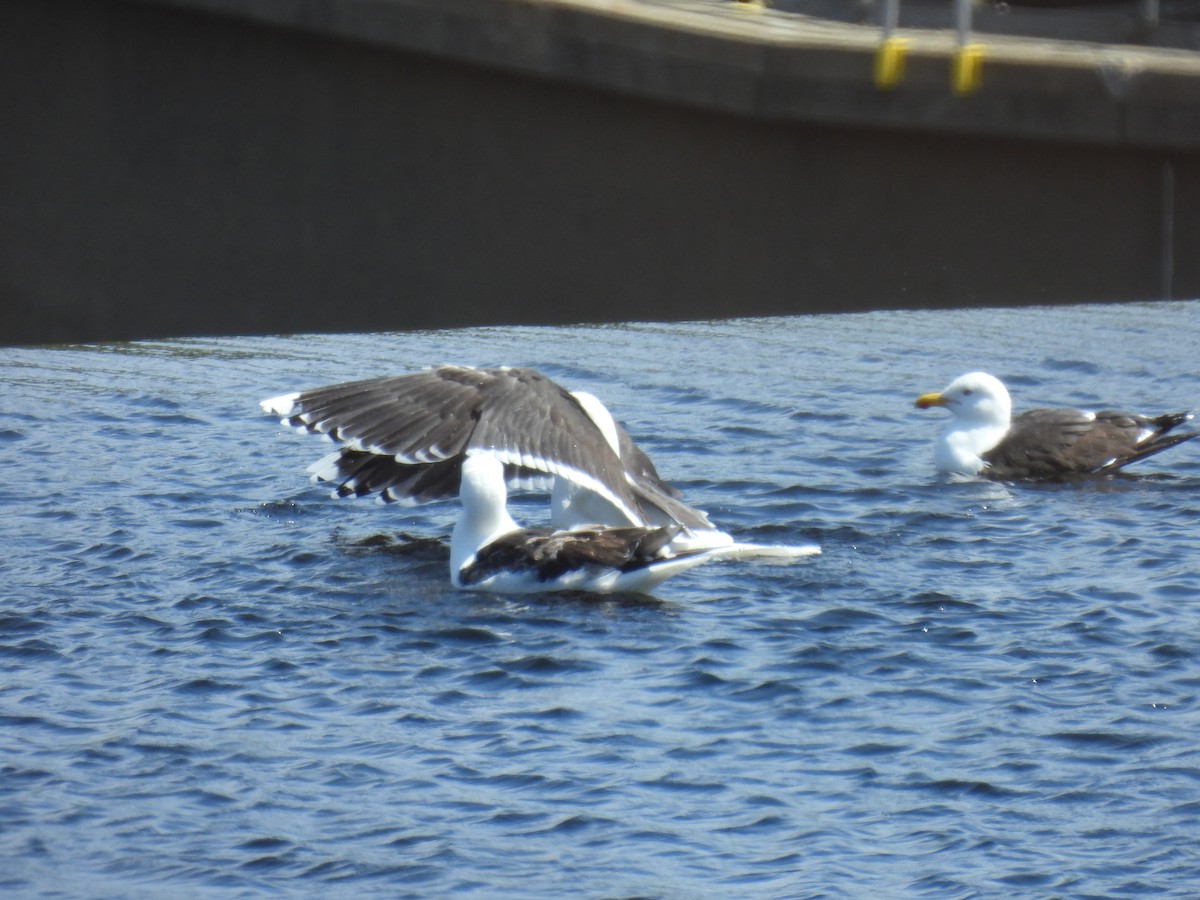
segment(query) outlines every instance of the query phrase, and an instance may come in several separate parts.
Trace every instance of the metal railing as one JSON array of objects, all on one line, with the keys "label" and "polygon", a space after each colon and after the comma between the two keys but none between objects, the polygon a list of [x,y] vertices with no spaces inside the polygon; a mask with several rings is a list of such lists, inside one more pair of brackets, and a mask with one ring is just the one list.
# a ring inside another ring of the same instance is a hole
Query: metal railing
[{"label": "metal railing", "polygon": [[881,26],[881,36],[874,62],[874,82],[880,90],[894,90],[902,85],[909,41],[901,34],[902,10],[905,29],[954,29],[955,47],[950,63],[950,89],[958,97],[969,97],[982,87],[987,34],[1003,34],[1008,36],[1120,43],[1147,44],[1200,51],[1200,0],[1129,0],[1098,0],[1057,8],[1014,0],[860,0],[856,4],[846,0],[736,0],[739,6],[771,9],[852,24]]}]

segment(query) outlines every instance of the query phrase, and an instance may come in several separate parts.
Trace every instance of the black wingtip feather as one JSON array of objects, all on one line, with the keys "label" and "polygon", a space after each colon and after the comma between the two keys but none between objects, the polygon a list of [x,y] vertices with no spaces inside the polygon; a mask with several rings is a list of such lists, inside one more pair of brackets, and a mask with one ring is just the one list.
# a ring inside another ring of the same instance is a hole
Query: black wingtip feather
[{"label": "black wingtip feather", "polygon": [[1165,435],[1152,439],[1141,446],[1137,452],[1121,458],[1099,468],[1097,472],[1111,472],[1137,461],[1157,454],[1199,436],[1200,432],[1192,431],[1187,432]]}]

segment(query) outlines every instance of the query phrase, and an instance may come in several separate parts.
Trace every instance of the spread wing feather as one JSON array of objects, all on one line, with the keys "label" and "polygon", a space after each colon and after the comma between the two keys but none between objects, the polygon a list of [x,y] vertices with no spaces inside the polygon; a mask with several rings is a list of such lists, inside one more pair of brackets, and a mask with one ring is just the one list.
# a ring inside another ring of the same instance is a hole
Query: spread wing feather
[{"label": "spread wing feather", "polygon": [[342,495],[380,493],[388,499],[413,502],[457,496],[457,471],[467,451],[493,452],[504,462],[510,487],[548,486],[548,476],[558,476],[600,493],[621,508],[646,513],[640,518],[665,518],[692,528],[712,528],[705,515],[683,503],[677,490],[659,477],[652,463],[621,426],[617,425],[620,456],[609,446],[600,429],[571,394],[536,370],[519,368],[478,369],[444,365],[407,375],[369,379],[328,386],[264,401],[264,408],[279,413],[288,424],[312,433],[323,433],[344,446],[309,469],[317,478],[335,483]]}]

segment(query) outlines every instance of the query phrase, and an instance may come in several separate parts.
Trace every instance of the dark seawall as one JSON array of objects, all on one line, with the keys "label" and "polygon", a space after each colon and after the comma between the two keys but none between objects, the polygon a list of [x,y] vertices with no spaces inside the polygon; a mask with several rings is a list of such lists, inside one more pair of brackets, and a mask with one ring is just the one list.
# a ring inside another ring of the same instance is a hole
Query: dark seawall
[{"label": "dark seawall", "polygon": [[0,11],[0,343],[18,344],[214,334],[406,329],[477,324],[681,319],[908,307],[1031,304],[1200,297],[1200,54],[987,37],[982,82],[969,97],[950,93],[951,33],[912,32],[904,79],[891,91],[873,85],[874,29],[711,5],[464,0],[7,0]]}]

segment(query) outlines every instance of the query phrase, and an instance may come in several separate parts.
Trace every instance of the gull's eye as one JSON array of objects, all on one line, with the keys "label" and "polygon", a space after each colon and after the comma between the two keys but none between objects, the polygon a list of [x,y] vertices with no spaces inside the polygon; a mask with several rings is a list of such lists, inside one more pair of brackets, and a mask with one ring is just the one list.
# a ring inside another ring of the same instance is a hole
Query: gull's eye
[{"label": "gull's eye", "polygon": [[968,388],[963,390],[963,395],[966,396],[970,396],[973,392],[973,390]]}]

